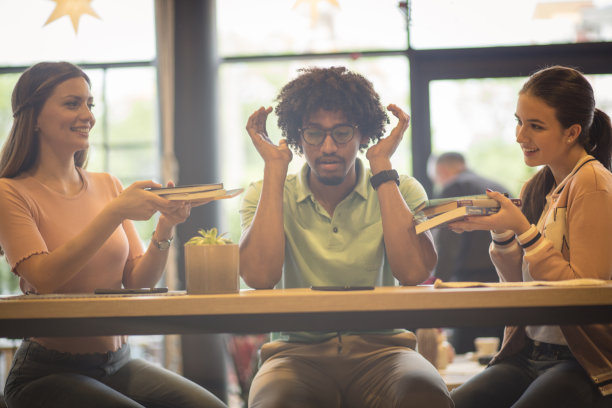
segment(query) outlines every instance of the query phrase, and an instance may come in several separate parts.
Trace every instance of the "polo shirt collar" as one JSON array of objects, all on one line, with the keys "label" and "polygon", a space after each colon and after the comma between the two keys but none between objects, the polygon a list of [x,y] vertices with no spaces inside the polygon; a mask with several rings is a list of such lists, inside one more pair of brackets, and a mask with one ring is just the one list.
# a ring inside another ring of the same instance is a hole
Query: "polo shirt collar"
[{"label": "polo shirt collar", "polygon": [[354,191],[358,194],[363,198],[366,199],[368,195],[369,186],[370,186],[369,182],[369,178],[367,174],[368,173],[365,168],[362,161],[357,157],[355,166],[357,173],[357,182]]},{"label": "polo shirt collar", "polygon": [[310,169],[307,163],[305,163],[302,168],[298,175],[297,179],[296,188],[296,201],[301,202],[305,200],[312,195],[311,191],[308,184],[308,176]]},{"label": "polo shirt collar", "polygon": [[[296,187],[297,187],[296,201],[301,202],[310,197],[313,202],[314,198],[308,184],[308,176],[310,169],[307,163],[305,163],[299,173],[297,179]],[[362,160],[356,157],[355,167],[357,172],[357,182],[354,190],[352,190],[364,199],[367,199],[369,182]]]}]

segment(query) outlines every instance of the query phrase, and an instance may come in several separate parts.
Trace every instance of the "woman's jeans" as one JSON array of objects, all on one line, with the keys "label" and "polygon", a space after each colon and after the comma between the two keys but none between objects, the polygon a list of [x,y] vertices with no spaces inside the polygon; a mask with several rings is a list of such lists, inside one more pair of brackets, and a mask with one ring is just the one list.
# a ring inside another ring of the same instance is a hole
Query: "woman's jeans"
[{"label": "woman's jeans", "polygon": [[571,354],[567,347],[529,341],[527,346],[518,354],[507,358],[487,368],[451,393],[456,408],[477,408],[484,407],[507,408],[595,408],[612,407],[612,396],[602,397],[599,391],[586,372]]},{"label": "woman's jeans", "polygon": [[130,359],[130,349],[128,344],[113,352],[86,354],[77,354],[65,353],[47,349],[36,342],[24,340],[17,352],[7,379],[4,392],[6,401],[10,408],[62,407],[140,407],[157,408],[182,407],[225,407],[223,403],[210,393],[196,384],[170,371],[138,359]]}]

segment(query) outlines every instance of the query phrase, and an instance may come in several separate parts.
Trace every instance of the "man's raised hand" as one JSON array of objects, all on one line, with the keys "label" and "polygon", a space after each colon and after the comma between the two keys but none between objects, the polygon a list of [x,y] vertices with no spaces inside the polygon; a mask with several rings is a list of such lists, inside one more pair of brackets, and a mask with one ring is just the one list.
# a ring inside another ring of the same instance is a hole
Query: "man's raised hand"
[{"label": "man's raised hand", "polygon": [[410,116],[401,109],[396,104],[391,104],[386,107],[394,116],[398,118],[398,123],[388,136],[379,140],[377,143],[370,147],[366,153],[366,157],[370,163],[370,167],[374,173],[383,170],[387,170],[391,168],[390,159],[398,147],[409,124],[410,120]]},{"label": "man's raised hand", "polygon": [[287,144],[286,139],[281,139],[278,145],[275,145],[268,136],[266,128],[266,121],[268,116],[272,111],[272,107],[265,108],[261,107],[248,118],[246,129],[254,145],[266,164],[274,162],[281,163],[287,167],[292,158],[292,153]]}]

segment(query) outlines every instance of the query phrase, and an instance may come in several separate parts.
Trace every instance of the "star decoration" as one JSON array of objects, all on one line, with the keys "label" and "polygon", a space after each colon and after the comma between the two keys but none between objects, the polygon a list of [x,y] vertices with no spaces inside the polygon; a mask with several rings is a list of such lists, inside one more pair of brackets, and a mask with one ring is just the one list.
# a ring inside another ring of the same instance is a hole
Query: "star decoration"
[{"label": "star decoration", "polygon": [[311,24],[315,24],[318,19],[318,3],[323,2],[329,3],[333,6],[340,8],[338,0],[296,0],[295,4],[293,5],[293,9],[297,8],[300,4],[304,3],[310,5],[310,12]]},{"label": "star decoration", "polygon": [[90,4],[92,0],[53,0],[56,4],[55,8],[47,20],[44,25],[46,25],[64,16],[69,16],[71,20],[75,33],[75,35],[78,31],[78,27],[80,18],[84,13],[100,19],[97,13],[92,8]]}]

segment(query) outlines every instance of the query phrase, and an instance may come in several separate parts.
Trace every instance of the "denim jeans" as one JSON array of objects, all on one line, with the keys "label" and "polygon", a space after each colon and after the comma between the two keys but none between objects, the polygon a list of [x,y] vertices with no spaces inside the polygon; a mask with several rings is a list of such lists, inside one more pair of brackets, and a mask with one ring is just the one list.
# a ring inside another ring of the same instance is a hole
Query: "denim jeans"
[{"label": "denim jeans", "polygon": [[461,386],[451,392],[456,408],[478,408],[482,407],[509,408],[595,408],[612,407],[612,396],[602,397],[599,391],[588,375],[566,347],[528,341],[527,346],[518,354],[507,358],[491,366]]},{"label": "denim jeans", "polygon": [[64,407],[127,407],[131,408],[210,407],[226,407],[223,403],[210,393],[196,384],[170,371],[138,359],[131,359],[129,345],[125,345],[115,352],[84,354],[70,354],[47,349],[36,342],[24,340],[16,354],[5,387],[5,398],[9,408]]}]

